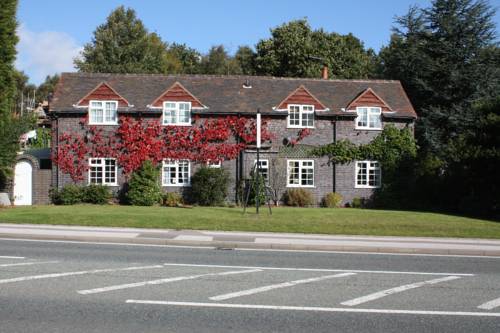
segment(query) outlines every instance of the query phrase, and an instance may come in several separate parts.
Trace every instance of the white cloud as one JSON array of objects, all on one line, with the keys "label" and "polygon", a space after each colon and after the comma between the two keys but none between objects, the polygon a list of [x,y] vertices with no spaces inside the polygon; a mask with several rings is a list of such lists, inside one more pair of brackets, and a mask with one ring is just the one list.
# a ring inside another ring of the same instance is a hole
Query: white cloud
[{"label": "white cloud", "polygon": [[32,83],[38,84],[44,81],[46,76],[66,71],[74,71],[73,59],[78,55],[82,48],[73,37],[66,33],[54,31],[45,31],[37,32],[29,30],[25,24],[21,24],[18,29],[19,42],[17,45],[18,56],[15,64],[17,69],[24,71],[29,76]]}]

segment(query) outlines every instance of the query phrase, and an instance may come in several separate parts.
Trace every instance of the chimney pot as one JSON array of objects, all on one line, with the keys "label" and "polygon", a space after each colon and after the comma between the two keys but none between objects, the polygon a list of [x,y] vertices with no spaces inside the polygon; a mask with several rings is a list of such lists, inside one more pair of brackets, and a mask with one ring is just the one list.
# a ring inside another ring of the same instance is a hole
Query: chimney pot
[{"label": "chimney pot", "polygon": [[328,66],[326,65],[325,64],[322,70],[322,79],[323,79],[327,80],[328,78]]}]

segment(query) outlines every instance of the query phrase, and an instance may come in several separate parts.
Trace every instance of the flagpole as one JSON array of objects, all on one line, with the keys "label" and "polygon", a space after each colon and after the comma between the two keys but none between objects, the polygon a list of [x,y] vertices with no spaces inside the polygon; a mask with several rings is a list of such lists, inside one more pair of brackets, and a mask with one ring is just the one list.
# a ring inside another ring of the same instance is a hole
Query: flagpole
[{"label": "flagpole", "polygon": [[256,170],[256,213],[259,214],[260,196],[260,159],[261,137],[261,116],[260,109],[257,109],[256,124],[256,147],[257,151]]}]

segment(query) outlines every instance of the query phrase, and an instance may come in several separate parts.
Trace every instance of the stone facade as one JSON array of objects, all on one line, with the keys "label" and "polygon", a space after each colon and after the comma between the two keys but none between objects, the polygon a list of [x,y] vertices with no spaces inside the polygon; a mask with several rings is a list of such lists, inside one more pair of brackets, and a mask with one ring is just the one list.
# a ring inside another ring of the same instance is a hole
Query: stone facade
[{"label": "stone facade", "polygon": [[[311,158],[306,155],[283,152],[284,140],[297,138],[300,129],[294,128],[287,128],[287,120],[286,116],[268,118],[268,129],[273,135],[273,141],[261,150],[260,159],[268,161],[269,169],[269,186],[276,190],[279,199],[288,188],[286,184],[287,166],[287,159],[314,160],[314,186],[305,188],[313,193],[316,203],[320,204],[321,200],[327,193],[335,191],[343,196],[344,204],[349,203],[355,198],[368,198],[373,194],[373,189],[355,188],[355,163],[334,166],[329,164],[327,158]],[[364,144],[368,143],[379,134],[381,130],[355,130],[355,121],[353,117],[333,120],[316,117],[315,125],[310,134],[300,141],[300,145],[309,146],[318,146],[331,143],[335,140],[347,139],[356,144]],[[256,157],[256,149],[245,149],[236,160],[224,161],[221,167],[229,172],[231,182],[229,189],[228,201],[235,202],[238,198],[238,188],[244,179],[249,179],[251,171],[255,163]],[[57,119],[57,126],[54,126],[54,138],[56,134],[57,128],[61,131],[74,133],[74,135],[85,135],[85,130],[81,123],[81,117],[71,116],[64,116]],[[60,188],[73,182],[69,176],[58,171],[55,165],[52,180],[53,186]],[[164,192],[176,192],[182,194],[188,201],[190,196],[190,187],[162,186]],[[384,126],[391,124],[399,128],[409,127],[413,130],[413,123],[406,121],[383,121]],[[118,167],[118,186],[110,186],[113,192],[117,193],[126,180]],[[200,166],[191,162],[190,171],[192,176]],[[113,132],[117,126],[110,126],[105,126],[105,132]],[[147,121],[160,121],[160,114],[155,117],[148,117]],[[84,185],[88,183],[88,172],[79,184]]]}]

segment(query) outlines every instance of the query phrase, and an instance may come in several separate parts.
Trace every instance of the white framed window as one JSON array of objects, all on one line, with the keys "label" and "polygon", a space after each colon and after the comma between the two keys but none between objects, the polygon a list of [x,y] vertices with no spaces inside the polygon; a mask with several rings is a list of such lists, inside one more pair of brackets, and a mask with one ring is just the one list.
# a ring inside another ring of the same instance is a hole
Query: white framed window
[{"label": "white framed window", "polygon": [[191,102],[179,102],[167,101],[163,103],[163,125],[191,126]]},{"label": "white framed window", "polygon": [[381,170],[379,162],[375,161],[355,161],[355,188],[379,188],[381,185]]},{"label": "white framed window", "polygon": [[117,166],[116,159],[112,158],[89,158],[89,184],[112,185],[112,186],[117,185]]},{"label": "white framed window", "polygon": [[221,161],[207,161],[206,165],[207,165],[208,168],[221,168],[222,164],[221,165]]},{"label": "white framed window", "polygon": [[357,129],[382,130],[381,111],[381,107],[357,107],[356,109],[357,113],[356,124],[355,128]]},{"label": "white framed window", "polygon": [[[269,180],[269,161],[266,159],[259,159],[259,166],[258,166],[260,174],[264,179],[265,182],[267,183]],[[254,167],[257,163],[257,160],[254,160]]]},{"label": "white framed window", "polygon": [[314,160],[287,160],[287,187],[314,187]]},{"label": "white framed window", "polygon": [[302,105],[288,104],[288,128],[314,128],[314,105]]},{"label": "white framed window", "polygon": [[117,113],[118,101],[101,101],[91,100],[89,103],[89,125],[117,125]]},{"label": "white framed window", "polygon": [[190,162],[187,160],[164,160],[162,164],[162,186],[190,186]]}]

